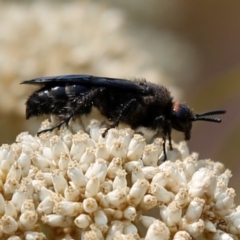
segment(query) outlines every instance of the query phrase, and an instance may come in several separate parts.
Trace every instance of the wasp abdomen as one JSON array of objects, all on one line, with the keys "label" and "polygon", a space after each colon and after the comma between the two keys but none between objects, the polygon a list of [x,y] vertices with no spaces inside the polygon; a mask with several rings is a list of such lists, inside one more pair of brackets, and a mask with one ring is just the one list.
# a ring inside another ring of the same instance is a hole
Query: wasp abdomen
[{"label": "wasp abdomen", "polygon": [[27,119],[34,116],[38,116],[44,114],[64,115],[69,114],[77,100],[83,97],[87,93],[88,93],[90,89],[86,87],[78,85],[50,86],[46,85],[46,86],[40,89],[32,94],[27,101],[27,105],[26,114]]}]

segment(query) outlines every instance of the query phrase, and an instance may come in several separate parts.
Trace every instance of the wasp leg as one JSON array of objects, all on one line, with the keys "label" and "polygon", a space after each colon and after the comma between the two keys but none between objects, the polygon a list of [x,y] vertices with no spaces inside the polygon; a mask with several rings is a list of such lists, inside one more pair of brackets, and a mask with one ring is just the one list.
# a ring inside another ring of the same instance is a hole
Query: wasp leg
[{"label": "wasp leg", "polygon": [[55,125],[52,127],[48,128],[38,131],[37,136],[38,136],[43,133],[46,132],[51,131],[51,132],[55,129],[60,129],[61,126],[65,124],[67,127],[70,120],[72,117],[72,116],[69,117],[63,119],[65,120],[63,120],[59,123]]},{"label": "wasp leg", "polygon": [[137,100],[135,99],[131,99],[122,109],[116,121],[111,125],[103,132],[102,137],[105,137],[107,133],[109,130],[109,129],[117,127],[119,124],[129,112],[133,106],[135,103],[136,105]]},{"label": "wasp leg", "polygon": [[166,147],[166,138],[167,137],[163,136],[163,151],[164,157],[163,161],[166,161],[167,160]]},{"label": "wasp leg", "polygon": [[172,150],[171,133],[171,125],[169,121],[163,115],[158,117],[157,117],[154,122],[154,126],[160,129],[162,129],[163,139],[163,145],[164,161],[168,160],[167,159],[166,148],[166,138],[168,138],[169,142],[170,150]]},{"label": "wasp leg", "polygon": [[170,146],[170,150],[173,150],[171,139],[171,131],[168,135],[169,145]]}]

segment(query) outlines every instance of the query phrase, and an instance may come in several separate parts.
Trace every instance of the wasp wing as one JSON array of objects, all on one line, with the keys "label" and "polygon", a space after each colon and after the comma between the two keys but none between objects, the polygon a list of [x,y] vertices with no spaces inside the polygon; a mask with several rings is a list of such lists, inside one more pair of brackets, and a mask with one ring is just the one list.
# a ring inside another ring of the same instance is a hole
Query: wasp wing
[{"label": "wasp wing", "polygon": [[152,92],[152,90],[149,86],[146,81],[143,80],[133,81],[122,79],[114,78],[100,77],[88,75],[83,75],[73,74],[71,75],[64,75],[48,77],[42,77],[24,81],[20,84],[46,85],[45,86],[49,85],[56,86],[64,84],[71,84],[87,86],[94,87],[104,87],[118,89],[124,89],[128,91],[144,94],[148,94]]}]

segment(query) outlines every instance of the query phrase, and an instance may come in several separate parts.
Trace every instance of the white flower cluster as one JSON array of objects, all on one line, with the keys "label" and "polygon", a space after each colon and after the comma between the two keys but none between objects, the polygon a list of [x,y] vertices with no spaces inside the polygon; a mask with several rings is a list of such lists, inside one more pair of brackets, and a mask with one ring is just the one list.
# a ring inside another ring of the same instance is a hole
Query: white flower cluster
[{"label": "white flower cluster", "polygon": [[98,124],[91,124],[89,134],[82,131],[72,134],[68,129],[62,129],[56,134],[48,132],[35,137],[27,133],[21,133],[13,145],[2,145],[0,149],[0,183],[1,187],[0,202],[0,238],[13,240],[24,239],[114,239],[118,240],[127,239],[188,240],[203,235],[208,239],[228,240],[239,239],[240,235],[240,207],[235,207],[234,203],[235,191],[227,186],[232,173],[220,163],[207,160],[198,160],[198,154],[189,154],[185,141],[179,144],[173,144],[174,150],[167,152],[169,161],[162,162],[162,139],[157,138],[150,144],[146,144],[145,138],[129,129],[110,129],[105,139],[102,136],[103,128],[99,128]]}]

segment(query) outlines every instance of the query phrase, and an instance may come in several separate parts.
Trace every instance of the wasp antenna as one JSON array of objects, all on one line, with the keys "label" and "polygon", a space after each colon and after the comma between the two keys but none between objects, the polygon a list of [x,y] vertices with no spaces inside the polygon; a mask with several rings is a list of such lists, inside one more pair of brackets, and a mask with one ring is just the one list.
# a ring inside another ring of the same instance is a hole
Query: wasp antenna
[{"label": "wasp antenna", "polygon": [[195,121],[204,121],[215,122],[220,123],[221,121],[221,119],[212,117],[205,117],[208,116],[221,114],[225,114],[227,112],[224,110],[217,110],[215,111],[211,111],[200,114],[195,114],[193,118],[190,120]]},{"label": "wasp antenna", "polygon": [[192,120],[193,121],[202,121],[215,122],[220,123],[221,121],[222,120],[218,118],[206,117],[197,117]]},{"label": "wasp antenna", "polygon": [[198,118],[200,117],[214,115],[224,114],[227,112],[224,110],[217,110],[215,111],[211,111],[200,114],[198,114],[194,115]]}]

